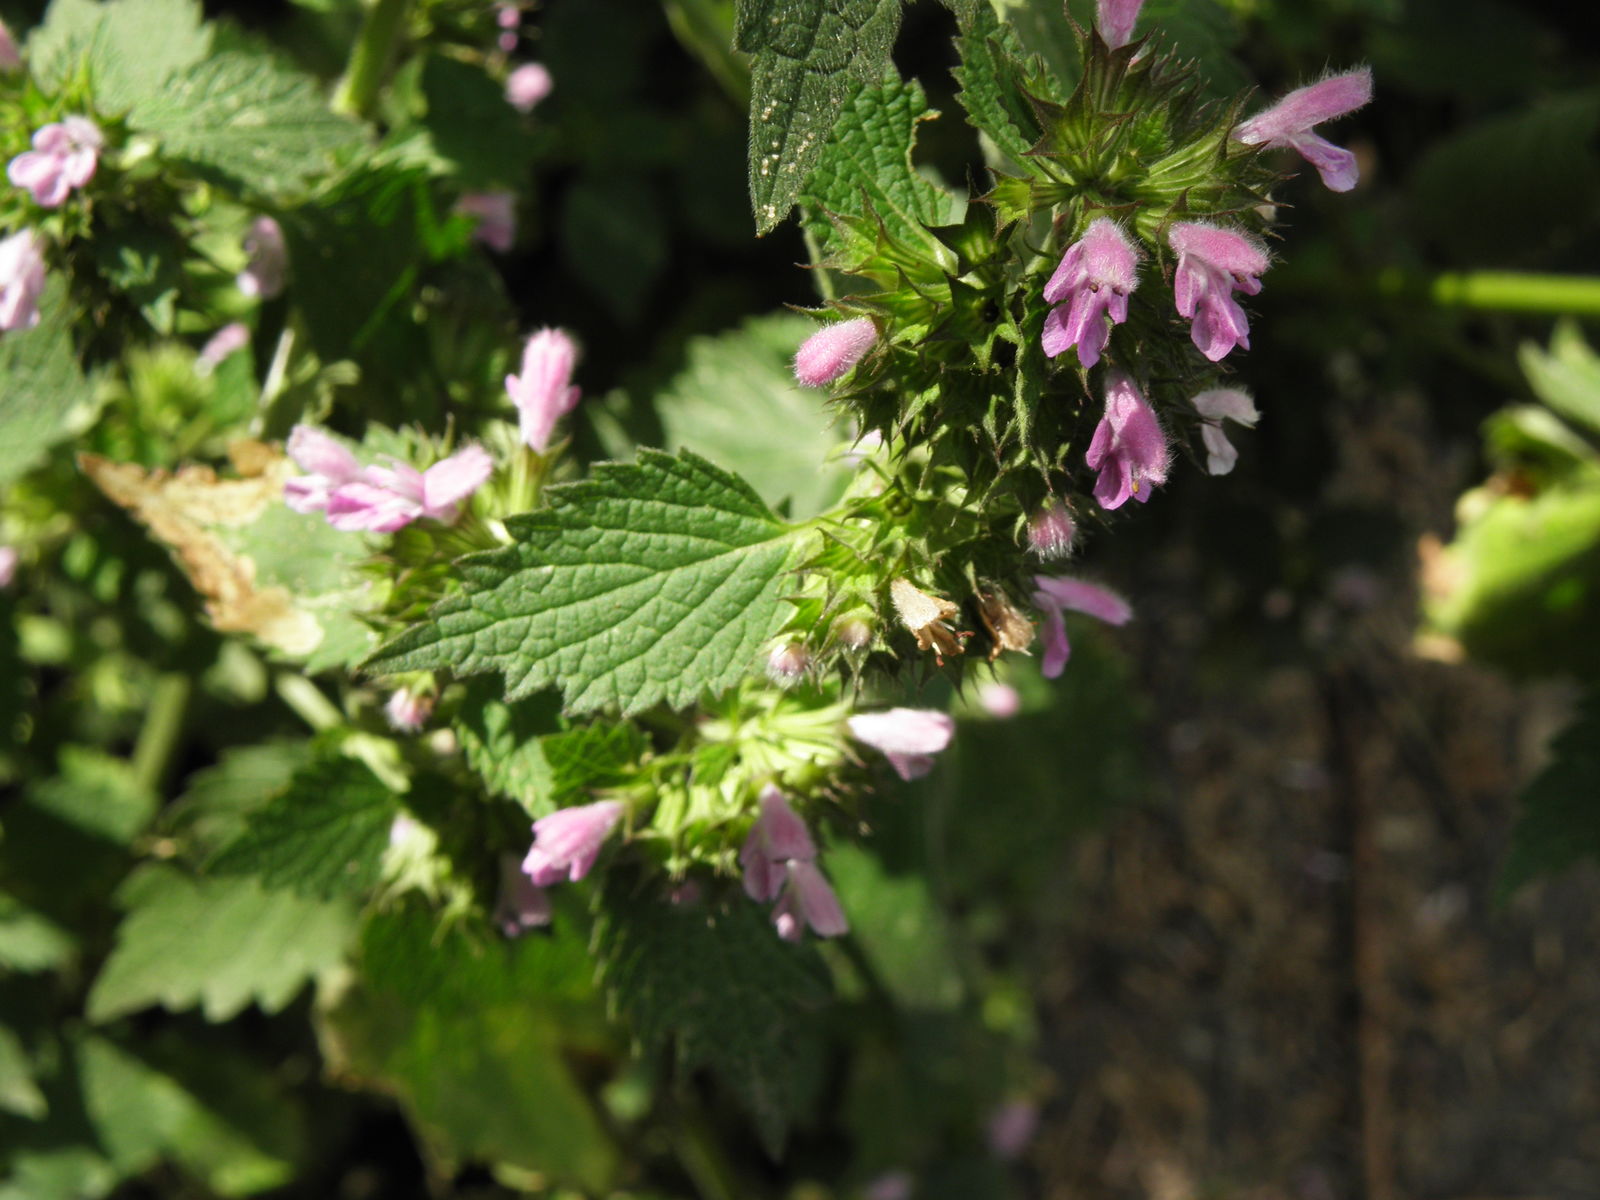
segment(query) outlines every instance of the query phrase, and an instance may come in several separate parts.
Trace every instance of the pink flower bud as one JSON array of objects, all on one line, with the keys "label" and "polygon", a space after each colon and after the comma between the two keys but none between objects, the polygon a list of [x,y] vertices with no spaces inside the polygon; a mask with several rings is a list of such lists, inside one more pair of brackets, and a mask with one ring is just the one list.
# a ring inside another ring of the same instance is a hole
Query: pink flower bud
[{"label": "pink flower bud", "polygon": [[577,347],[569,335],[559,329],[543,328],[529,337],[524,350],[520,376],[508,376],[505,382],[506,390],[519,412],[521,437],[526,445],[541,454],[546,449],[557,421],[576,407],[581,395],[581,390],[570,383],[577,356]]},{"label": "pink flower bud", "polygon": [[519,40],[516,32],[507,30],[498,34],[496,40],[497,47],[504,53],[509,55],[516,50]]},{"label": "pink flower bud", "polygon": [[431,694],[415,692],[409,688],[403,687],[391,694],[385,706],[385,714],[392,728],[401,733],[416,733],[432,714],[435,699]]},{"label": "pink flower bud", "polygon": [[218,367],[223,361],[249,344],[250,334],[249,328],[237,321],[220,328],[205,344],[197,356],[196,368],[199,374],[208,375]]},{"label": "pink flower bud", "polygon": [[852,616],[839,621],[834,627],[833,633],[839,644],[848,650],[859,651],[867,649],[872,643],[873,633],[871,625],[864,619],[858,616]]},{"label": "pink flower bud", "polygon": [[32,137],[32,149],[16,156],[9,164],[7,174],[10,182],[29,191],[36,204],[52,209],[63,203],[72,190],[86,185],[95,173],[103,138],[98,126],[84,116],[67,116],[60,122],[44,125]]},{"label": "pink flower bud", "polygon": [[621,801],[599,801],[588,805],[562,809],[533,823],[535,840],[523,863],[523,870],[537,887],[545,887],[565,880],[578,881],[585,877],[593,866],[602,845],[624,813],[625,807]]},{"label": "pink flower bud", "polygon": [[780,687],[790,687],[802,681],[811,667],[813,659],[802,643],[788,643],[774,648],[769,655],[765,671],[770,681]]},{"label": "pink flower bud", "polygon": [[812,860],[816,854],[816,848],[804,823],[788,804],[782,792],[773,785],[767,785],[760,796],[760,815],[752,826],[739,855],[744,889],[753,900],[767,902],[777,898],[785,879],[783,864],[790,860]]},{"label": "pink flower bud", "polygon": [[288,264],[287,250],[281,227],[273,217],[263,216],[253,222],[243,241],[243,247],[248,257],[247,267],[235,278],[236,286],[241,293],[250,298],[271,299],[283,291]]},{"label": "pink flower bud", "polygon": [[1020,713],[1022,706],[1022,697],[1015,687],[998,681],[987,681],[979,687],[977,695],[978,704],[990,717],[1002,720],[1013,718]]},{"label": "pink flower bud", "polygon": [[902,779],[909,781],[925,775],[932,769],[935,755],[947,748],[954,734],[954,721],[948,714],[935,710],[898,707],[882,712],[855,714],[846,722],[853,737],[883,753]]},{"label": "pink flower bud", "polygon": [[877,341],[878,331],[870,318],[862,317],[828,325],[816,331],[799,347],[794,360],[794,373],[798,382],[806,386],[824,386],[837,380],[852,368]]},{"label": "pink flower bud", "polygon": [[1103,39],[1109,48],[1115,50],[1129,43],[1144,0],[1096,0],[1096,25]]},{"label": "pink flower bud", "polygon": [[512,30],[518,29],[521,19],[521,14],[517,4],[503,3],[497,6],[496,17],[497,24],[501,29]]},{"label": "pink flower bud", "polygon": [[1361,68],[1292,91],[1274,106],[1240,124],[1231,136],[1245,144],[1292,148],[1316,168],[1326,187],[1337,192],[1352,190],[1359,178],[1359,169],[1353,154],[1312,132],[1314,125],[1349,114],[1369,102],[1372,94],[1371,69]]},{"label": "pink flower bud", "polygon": [[1166,482],[1170,456],[1166,438],[1153,411],[1130,376],[1120,371],[1112,371],[1107,376],[1104,414],[1095,431],[1084,459],[1088,467],[1099,472],[1093,493],[1102,508],[1117,509],[1131,497],[1142,503],[1147,502],[1152,488]]},{"label": "pink flower bud", "polygon": [[508,191],[497,190],[484,192],[470,192],[463,195],[454,207],[454,211],[474,218],[478,221],[472,235],[475,239],[498,253],[508,253],[514,245],[516,229],[514,194]]},{"label": "pink flower bud", "polygon": [[35,327],[39,321],[38,301],[44,289],[46,278],[42,239],[34,231],[26,229],[0,241],[0,331],[10,331]]},{"label": "pink flower bud", "polygon": [[520,112],[528,113],[553,91],[553,80],[547,68],[540,63],[528,63],[513,69],[507,77],[505,95],[509,104]]},{"label": "pink flower bud", "polygon": [[1050,500],[1029,521],[1027,536],[1030,548],[1038,557],[1046,559],[1058,559],[1067,557],[1072,551],[1076,536],[1076,524],[1064,505],[1059,500]]}]

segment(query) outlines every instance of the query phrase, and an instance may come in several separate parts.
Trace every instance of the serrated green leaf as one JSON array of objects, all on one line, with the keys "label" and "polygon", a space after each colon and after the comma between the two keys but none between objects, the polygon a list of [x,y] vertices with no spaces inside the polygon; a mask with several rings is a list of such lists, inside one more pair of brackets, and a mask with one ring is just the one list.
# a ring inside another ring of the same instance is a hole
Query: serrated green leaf
[{"label": "serrated green leaf", "polygon": [[48,1110],[46,1098],[34,1081],[34,1069],[26,1050],[17,1035],[9,1028],[0,1024],[0,1109],[31,1120],[36,1120],[44,1116]]},{"label": "serrated green leaf", "polygon": [[63,965],[74,953],[75,939],[65,929],[6,895],[0,893],[0,969],[28,973],[54,969]]},{"label": "serrated green leaf", "polygon": [[900,0],[739,0],[736,11],[735,48],[753,55],[751,86],[749,158],[750,193],[759,234],[771,231],[787,216],[820,156],[842,106],[858,85],[883,78],[900,22]]},{"label": "serrated green leaf", "polygon": [[1589,347],[1577,325],[1571,322],[1563,322],[1555,328],[1548,353],[1534,343],[1525,343],[1519,351],[1519,362],[1535,393],[1553,410],[1584,429],[1592,436],[1600,434],[1600,357]]},{"label": "serrated green leaf", "polygon": [[453,725],[466,759],[490,790],[515,800],[527,807],[536,797],[549,792],[549,770],[539,743],[540,737],[558,731],[559,698],[547,692],[520,701],[506,702],[500,698],[500,689],[493,680],[479,679],[470,681]]},{"label": "serrated green leaf", "polygon": [[447,1164],[483,1160],[530,1170],[604,1194],[618,1165],[618,1152],[562,1058],[563,1036],[576,999],[587,1003],[593,971],[577,931],[557,929],[555,935],[474,943],[457,931],[439,933],[436,915],[415,911],[376,917],[364,938],[360,982],[318,1009],[319,1037],[331,1074],[396,1095],[436,1158]]},{"label": "serrated green leaf", "polygon": [[294,1176],[296,1160],[303,1150],[304,1132],[294,1120],[294,1111],[264,1071],[235,1054],[207,1046],[204,1051],[177,1046],[169,1039],[159,1048],[143,1042],[137,1051],[91,1034],[77,1047],[85,1106],[101,1142],[119,1170],[128,1175],[141,1173],[164,1158],[181,1163],[221,1196],[247,1195],[281,1186]]},{"label": "serrated green leaf", "polygon": [[614,871],[608,878],[594,929],[593,950],[611,1007],[625,1015],[637,1038],[648,1047],[676,1046],[679,1068],[687,1072],[706,1067],[747,1106],[770,1153],[778,1155],[792,1121],[810,1111],[821,1053],[818,1015],[829,999],[828,972],[813,947],[779,939],[765,910],[737,895],[726,908],[669,905],[653,894],[641,894],[635,882]]},{"label": "serrated green leaf", "polygon": [[163,818],[164,829],[191,845],[203,855],[218,850],[244,834],[251,816],[287,787],[297,772],[311,762],[313,750],[310,741],[291,741],[233,747],[225,752],[218,763],[189,777],[187,788]]},{"label": "serrated green leaf", "polygon": [[95,107],[101,115],[120,115],[140,100],[159,93],[171,75],[203,59],[210,49],[211,33],[195,0],[115,0],[104,5],[87,0],[54,0],[43,22],[29,38],[29,68],[41,85],[51,90],[61,87],[80,60],[87,59]]},{"label": "serrated green leaf", "polygon": [[320,902],[286,891],[269,891],[249,877],[192,878],[171,867],[151,865],[131,876],[118,898],[128,911],[118,929],[116,945],[89,993],[88,1018],[98,1022],[156,1004],[177,1012],[198,1006],[209,1021],[225,1021],[253,1002],[269,1013],[285,1007],[308,981],[338,963],[356,928],[355,911],[346,901]]},{"label": "serrated green leaf", "polygon": [[990,4],[980,5],[958,42],[961,64],[951,72],[962,87],[956,97],[967,113],[969,123],[987,135],[1001,153],[1014,164],[1027,164],[1027,155],[1041,135],[1036,116],[1021,92],[1022,69],[1018,60],[1023,52],[1009,23],[1000,22]]},{"label": "serrated green leaf", "polygon": [[48,91],[58,90],[72,73],[79,61],[89,53],[105,11],[104,6],[92,0],[51,0],[42,20],[29,34],[27,42],[27,64],[29,73],[40,86]]},{"label": "serrated green leaf", "polygon": [[1562,871],[1584,858],[1600,860],[1600,694],[1591,692],[1584,700],[1571,724],[1552,742],[1550,762],[1524,790],[1519,801],[1519,813],[1497,888],[1502,899],[1533,878]]},{"label": "serrated green leaf", "polygon": [[615,705],[627,715],[662,702],[681,709],[707,692],[723,690],[757,667],[760,651],[781,625],[783,584],[804,529],[779,522],[746,483],[692,454],[670,455],[646,449],[636,465],[600,464],[590,480],[549,490],[550,509],[507,520],[512,546],[462,559],[463,591],[376,653],[366,666],[381,673],[445,668],[465,676],[494,670],[504,675],[509,700],[558,684],[574,714]]},{"label": "serrated green leaf", "polygon": [[339,895],[358,895],[377,882],[391,826],[399,811],[391,791],[363,764],[345,757],[316,763],[297,773],[285,789],[254,814],[241,837],[227,845],[207,866],[208,873],[218,875],[255,875],[266,889],[286,888],[307,896],[327,899]]},{"label": "serrated green leaf", "polygon": [[844,438],[818,389],[802,389],[795,384],[791,363],[796,349],[817,327],[814,321],[796,315],[781,314],[751,319],[735,331],[689,341],[684,368],[655,400],[667,448],[686,448],[753,481],[765,501],[776,508],[787,501],[791,516],[805,518],[821,512],[840,498],[853,473],[841,462],[830,462]]},{"label": "serrated green leaf", "polygon": [[366,137],[360,125],[330,110],[312,80],[265,56],[225,51],[175,76],[159,94],[140,101],[129,115],[130,128],[160,139],[162,156],[219,176],[230,185],[264,196],[285,196],[301,190],[326,169],[333,154],[359,149]]},{"label": "serrated green leaf", "polygon": [[926,229],[956,221],[962,213],[959,199],[918,172],[912,160],[918,125],[939,115],[929,107],[919,82],[906,83],[891,75],[879,85],[860,89],[841,110],[827,144],[805,186],[801,201],[815,214],[807,217],[815,232],[829,248],[837,238],[833,227],[822,214],[831,212],[878,220],[895,239],[921,250],[924,257],[939,261],[942,248]]},{"label": "serrated green leaf", "polygon": [[7,485],[32,467],[50,448],[71,434],[73,408],[91,403],[90,386],[79,367],[72,345],[71,333],[75,320],[62,275],[52,272],[40,304],[41,322],[30,330],[8,332],[0,340],[0,486]]}]

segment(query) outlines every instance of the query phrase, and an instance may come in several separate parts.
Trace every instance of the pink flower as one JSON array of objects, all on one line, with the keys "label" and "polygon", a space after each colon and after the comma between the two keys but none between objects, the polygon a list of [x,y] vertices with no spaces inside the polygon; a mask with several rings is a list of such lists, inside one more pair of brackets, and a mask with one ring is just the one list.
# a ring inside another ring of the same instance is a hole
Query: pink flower
[{"label": "pink flower", "polygon": [[7,545],[0,545],[0,588],[9,588],[14,579],[19,560],[19,553],[14,547]]},{"label": "pink flower", "polygon": [[750,830],[739,856],[745,892],[755,901],[769,902],[777,898],[785,882],[784,865],[789,860],[814,860],[817,849],[803,821],[792,809],[781,791],[770,783],[763,789],[760,799],[760,813]]},{"label": "pink flower", "polygon": [[954,721],[948,714],[935,710],[898,707],[882,712],[857,714],[849,718],[847,724],[854,737],[884,754],[901,778],[908,781],[924,776],[932,769],[934,757],[948,747],[954,733]]},{"label": "pink flower", "polygon": [[1108,315],[1113,325],[1127,321],[1129,293],[1137,287],[1137,253],[1121,229],[1110,219],[1101,216],[1091,223],[1082,238],[1067,249],[1043,291],[1044,300],[1055,305],[1046,318],[1041,339],[1042,349],[1052,359],[1076,345],[1079,362],[1086,368],[1096,365],[1109,338]]},{"label": "pink flower", "polygon": [[1326,187],[1337,192],[1350,191],[1360,178],[1355,155],[1312,132],[1313,126],[1345,115],[1369,103],[1372,93],[1371,69],[1361,68],[1292,91],[1275,105],[1244,122],[1233,131],[1232,138],[1245,144],[1292,148],[1315,167]]},{"label": "pink flower", "polygon": [[1102,37],[1110,49],[1118,49],[1131,41],[1133,30],[1144,0],[1096,0],[1096,24]]},{"label": "pink flower", "polygon": [[0,21],[0,72],[9,72],[18,69],[21,64],[21,57],[15,37],[3,21]]},{"label": "pink flower", "polygon": [[541,454],[546,448],[557,421],[575,408],[581,395],[581,390],[570,383],[577,356],[577,348],[571,337],[560,329],[542,328],[529,338],[524,349],[521,376],[507,376],[505,383],[507,392],[519,411],[521,438],[526,445]]},{"label": "pink flower", "polygon": [[496,17],[497,24],[501,29],[514,30],[518,28],[521,20],[521,14],[517,5],[512,3],[502,3],[497,6]]},{"label": "pink flower", "polygon": [[1192,320],[1191,337],[1196,347],[1211,361],[1219,361],[1237,345],[1249,349],[1248,320],[1232,294],[1235,289],[1251,296],[1261,291],[1259,276],[1270,265],[1265,248],[1254,239],[1238,231],[1206,223],[1179,223],[1172,226],[1168,242],[1179,256],[1174,281],[1176,306],[1181,315]]},{"label": "pink flower", "polygon": [[986,1138],[991,1152],[998,1158],[1009,1160],[1019,1157],[1033,1139],[1037,1129],[1039,1116],[1038,1105],[1026,1100],[1011,1100],[993,1111],[987,1123]]},{"label": "pink flower", "polygon": [[250,331],[243,323],[235,322],[224,326],[207,341],[197,356],[196,370],[203,375],[211,373],[227,358],[247,346],[250,340]]},{"label": "pink flower", "polygon": [[1040,669],[1044,677],[1053,679],[1061,674],[1071,655],[1062,613],[1066,610],[1081,612],[1113,625],[1124,625],[1132,616],[1131,605],[1116,592],[1081,580],[1040,575],[1035,577],[1036,590],[1032,598],[1046,618],[1040,635],[1045,649]]},{"label": "pink flower", "polygon": [[877,341],[878,331],[870,318],[862,317],[824,326],[806,339],[798,349],[793,364],[795,377],[802,385],[816,387],[834,382],[851,369]]},{"label": "pink flower", "polygon": [[288,263],[286,246],[281,227],[273,217],[261,216],[253,222],[243,241],[243,247],[248,257],[247,267],[236,278],[236,286],[241,293],[250,298],[271,299],[283,291]]},{"label": "pink flower", "polygon": [[1203,419],[1201,430],[1202,439],[1208,453],[1207,471],[1213,476],[1227,474],[1232,470],[1237,460],[1237,452],[1229,441],[1222,427],[1223,419],[1231,420],[1252,429],[1260,416],[1248,394],[1238,389],[1211,389],[1193,396],[1191,403]]},{"label": "pink flower", "polygon": [[0,331],[10,331],[35,327],[39,322],[38,300],[44,289],[46,277],[42,238],[31,230],[24,230],[0,241]]},{"label": "pink flower", "polygon": [[455,205],[454,211],[478,219],[472,237],[498,253],[508,253],[513,247],[516,229],[515,214],[515,195],[507,190],[465,193]]},{"label": "pink flower", "polygon": [[577,881],[585,877],[593,866],[601,846],[623,815],[626,806],[620,801],[611,800],[562,809],[533,823],[534,842],[521,867],[535,886],[544,887],[566,880]]},{"label": "pink flower", "polygon": [[416,692],[409,688],[402,687],[391,694],[385,706],[385,714],[392,728],[401,733],[416,733],[432,714],[435,702],[434,695]]},{"label": "pink flower", "polygon": [[285,482],[285,502],[295,512],[306,513],[326,510],[332,491],[361,477],[362,469],[355,457],[343,442],[312,426],[296,425],[291,432],[286,448],[288,455],[306,474]]},{"label": "pink flower", "polygon": [[494,468],[493,458],[482,447],[472,443],[423,471],[395,460],[392,467],[367,467],[357,479],[337,486],[328,497],[326,507],[328,524],[343,531],[393,532],[423,517],[448,523],[456,520],[460,504],[488,480]]},{"label": "pink flower", "polygon": [[504,855],[501,860],[499,898],[492,918],[506,938],[518,938],[531,929],[547,925],[552,921],[552,909],[550,899],[545,890],[536,885],[519,869],[514,855]]},{"label": "pink flower", "polygon": [[1051,500],[1038,510],[1029,521],[1027,535],[1029,547],[1035,554],[1044,559],[1058,559],[1067,557],[1071,552],[1076,536],[1076,524],[1066,508],[1059,500]]},{"label": "pink flower", "polygon": [[100,130],[92,121],[80,116],[67,116],[61,122],[44,125],[32,135],[32,149],[16,156],[9,164],[7,174],[11,183],[29,191],[37,204],[51,209],[62,204],[72,190],[85,186],[95,173],[99,152],[104,143]]},{"label": "pink flower", "polygon": [[1131,497],[1147,503],[1151,488],[1166,481],[1170,457],[1166,438],[1152,410],[1129,375],[1114,370],[1107,375],[1105,412],[1093,435],[1085,459],[1090,469],[1100,472],[1092,493],[1103,508],[1110,510],[1120,507]]},{"label": "pink flower", "polygon": [[773,648],[769,655],[766,667],[766,673],[770,681],[780,687],[791,687],[803,680],[812,663],[811,656],[803,645],[798,643],[789,643]]},{"label": "pink flower", "polygon": [[773,911],[774,924],[779,936],[789,941],[799,941],[807,926],[820,937],[840,936],[848,931],[848,923],[836,895],[825,877],[813,861],[791,858],[784,865],[785,879],[784,888]]},{"label": "pink flower", "polygon": [[507,77],[505,94],[507,101],[521,113],[528,113],[540,102],[549,95],[553,88],[553,81],[547,68],[537,63],[529,63],[513,69]]},{"label": "pink flower", "polygon": [[991,680],[980,685],[977,695],[978,705],[991,717],[1002,720],[1013,718],[1020,713],[1022,706],[1022,697],[1015,687],[998,681]]}]

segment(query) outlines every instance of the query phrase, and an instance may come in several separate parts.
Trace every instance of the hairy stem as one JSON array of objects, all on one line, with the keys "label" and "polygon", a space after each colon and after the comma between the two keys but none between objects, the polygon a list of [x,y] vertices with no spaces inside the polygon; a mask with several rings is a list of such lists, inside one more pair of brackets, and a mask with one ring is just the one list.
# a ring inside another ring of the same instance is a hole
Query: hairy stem
[{"label": "hairy stem", "polygon": [[404,31],[410,0],[372,0],[367,7],[361,30],[353,47],[343,76],[334,94],[332,105],[335,111],[358,117],[370,117]]}]

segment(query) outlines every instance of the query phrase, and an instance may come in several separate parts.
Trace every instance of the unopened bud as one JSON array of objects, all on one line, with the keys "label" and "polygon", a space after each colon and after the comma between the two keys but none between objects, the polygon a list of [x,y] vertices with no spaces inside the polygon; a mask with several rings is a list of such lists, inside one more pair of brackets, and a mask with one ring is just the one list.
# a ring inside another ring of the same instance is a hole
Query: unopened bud
[{"label": "unopened bud", "polygon": [[1076,524],[1066,508],[1059,500],[1050,500],[1029,520],[1028,531],[1029,548],[1039,557],[1047,560],[1064,558],[1070,555],[1076,538]]},{"label": "unopened bud", "polygon": [[794,362],[795,377],[802,385],[815,387],[829,384],[840,378],[854,366],[876,342],[879,333],[871,319],[863,317],[825,326],[810,336],[798,349]]},{"label": "unopened bud", "polygon": [[769,655],[766,670],[769,679],[778,686],[787,688],[793,686],[802,680],[812,665],[812,657],[802,643],[788,643],[774,648]]},{"label": "unopened bud", "polygon": [[850,651],[861,651],[870,647],[873,639],[872,626],[864,619],[856,615],[840,621],[834,626],[834,635],[840,645]]}]

